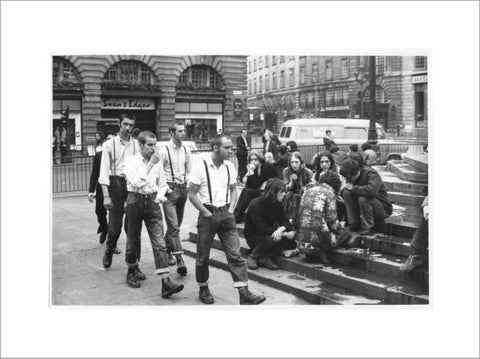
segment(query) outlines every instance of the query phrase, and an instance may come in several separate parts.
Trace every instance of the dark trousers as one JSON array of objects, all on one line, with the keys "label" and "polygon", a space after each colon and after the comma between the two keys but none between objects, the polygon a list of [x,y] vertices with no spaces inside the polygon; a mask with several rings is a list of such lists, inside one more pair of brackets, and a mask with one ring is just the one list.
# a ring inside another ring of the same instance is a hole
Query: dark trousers
[{"label": "dark trousers", "polygon": [[250,255],[254,258],[258,259],[263,256],[270,257],[279,255],[281,250],[294,249],[296,248],[296,243],[294,239],[290,240],[286,238],[282,238],[279,242],[274,242],[271,235],[267,235],[256,233],[245,233],[245,236],[247,243],[251,249]]},{"label": "dark trousers", "polygon": [[108,232],[107,210],[104,207],[104,198],[102,189],[100,184],[98,183],[97,182],[96,189],[96,196],[95,211],[99,225],[97,232],[98,233],[103,233],[107,234]]},{"label": "dark trousers", "polygon": [[[125,201],[126,201],[128,193],[126,186],[126,181],[123,177],[115,176],[110,176],[109,194],[112,202],[112,207],[109,211],[108,220],[108,234],[106,242],[106,251],[112,251],[116,246],[121,233],[124,214]],[[128,235],[128,221],[125,217],[124,229],[126,234]],[[140,258],[141,249],[139,244],[137,256],[138,261]],[[139,233],[139,243],[140,241],[140,231]]]},{"label": "dark trousers", "polygon": [[360,223],[363,230],[371,229],[375,223],[383,220],[388,217],[388,216],[381,202],[375,198],[370,198],[353,194],[351,190],[343,190],[343,197],[346,208],[349,225],[354,225]]},{"label": "dark trousers", "polygon": [[166,195],[167,201],[163,203],[163,206],[167,228],[165,239],[168,250],[174,254],[183,254],[183,249],[181,245],[179,233],[180,233],[180,228],[182,224],[184,214],[184,210],[188,193],[185,188],[182,188],[176,184],[173,191]]},{"label": "dark trousers", "polygon": [[238,168],[238,176],[241,180],[244,177],[247,171],[247,156],[238,156],[237,154]]},{"label": "dark trousers", "polygon": [[160,275],[166,276],[169,271],[167,261],[167,249],[164,237],[162,217],[162,213],[159,204],[154,201],[156,195],[144,195],[130,192],[127,197],[125,211],[126,209],[127,235],[127,241],[125,255],[126,262],[129,267],[133,267],[138,264],[137,257],[140,247],[140,236],[142,225],[142,221],[144,221],[151,241],[155,263],[156,273]]},{"label": "dark trousers", "polygon": [[246,188],[241,192],[241,194],[239,198],[234,212],[235,214],[235,219],[238,221],[242,221],[244,220],[245,212],[247,209],[250,202],[255,198],[259,197],[262,193],[262,191],[258,189]]},{"label": "dark trousers", "polygon": [[411,247],[413,250],[414,254],[424,255],[428,246],[428,239],[429,233],[428,224],[428,220],[422,219],[422,220],[413,237],[411,243]]},{"label": "dark trousers", "polygon": [[197,231],[198,235],[197,240],[196,275],[196,280],[200,286],[207,285],[209,277],[209,257],[212,244],[214,237],[217,233],[226,256],[230,272],[234,282],[234,287],[240,287],[247,286],[248,279],[245,261],[240,252],[240,244],[236,226],[234,216],[228,212],[226,207],[222,207],[217,209],[209,208],[212,212],[212,216],[207,218],[200,214],[198,218]]}]

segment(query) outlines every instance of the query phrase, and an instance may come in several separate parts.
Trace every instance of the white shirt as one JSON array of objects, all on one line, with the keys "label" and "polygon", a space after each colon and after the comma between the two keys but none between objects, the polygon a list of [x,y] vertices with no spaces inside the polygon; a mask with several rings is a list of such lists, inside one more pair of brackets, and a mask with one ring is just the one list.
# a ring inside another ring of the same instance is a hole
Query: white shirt
[{"label": "white shirt", "polygon": [[144,194],[150,194],[157,192],[161,195],[165,194],[167,187],[165,176],[163,169],[159,162],[155,164],[147,175],[147,168],[149,161],[142,156],[138,151],[135,155],[127,157],[125,161],[124,167],[126,179],[127,189],[130,192],[136,192]]},{"label": "white shirt", "polygon": [[98,182],[103,185],[110,185],[109,178],[110,175],[125,176],[124,171],[124,164],[127,157],[139,152],[139,146],[137,141],[131,137],[129,141],[125,141],[120,138],[120,136],[115,136],[115,137],[104,142],[101,162],[100,173]]},{"label": "white shirt", "polygon": [[[210,204],[216,207],[222,207],[230,202],[230,185],[236,184],[237,172],[232,162],[225,160],[219,168],[215,166],[211,157],[209,157],[206,161],[210,179],[212,196],[212,202],[211,204],[207,181],[207,177],[203,159],[194,165],[190,174],[189,182],[200,186],[197,196],[203,204]],[[227,169],[227,165],[230,175],[230,182],[227,183],[228,176]]]},{"label": "white shirt", "polygon": [[[186,183],[188,180],[188,175],[192,168],[191,152],[192,151],[182,144],[179,148],[174,144],[171,139],[167,144],[160,147],[159,150],[159,154],[161,157],[160,163],[164,166],[163,167],[167,182],[174,182],[180,184]],[[170,157],[172,162],[172,166],[171,168],[168,153],[166,149],[167,145],[170,152]],[[173,168],[174,179],[172,177],[172,168]]]}]

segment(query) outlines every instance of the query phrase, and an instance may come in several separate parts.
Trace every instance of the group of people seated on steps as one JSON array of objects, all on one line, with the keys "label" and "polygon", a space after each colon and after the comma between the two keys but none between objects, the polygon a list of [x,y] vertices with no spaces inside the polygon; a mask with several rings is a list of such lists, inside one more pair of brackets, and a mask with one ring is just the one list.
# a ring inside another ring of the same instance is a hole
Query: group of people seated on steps
[{"label": "group of people seated on steps", "polygon": [[[339,151],[335,143],[329,145],[330,151],[322,151],[314,155],[310,164],[312,169],[307,168],[304,158],[295,142],[291,141],[285,145],[276,144],[267,130],[268,144],[260,151],[252,150],[249,154],[244,177],[237,180],[245,185],[234,211],[236,223],[245,223],[244,233],[249,248],[247,262],[248,268],[255,270],[259,266],[274,270],[279,269],[274,258],[281,255],[288,257],[303,254],[306,258],[329,264],[328,253],[339,246],[353,247],[358,245],[362,236],[373,235],[378,231],[382,231],[385,219],[392,215],[393,209],[380,174],[372,167],[377,161],[376,155],[369,143],[362,144],[360,153],[357,145],[352,145],[349,152]],[[400,271],[411,271],[426,260],[425,254],[428,243],[428,220],[426,225],[423,220],[412,242],[412,254],[400,267]],[[271,148],[279,149],[277,156],[267,151]]]}]

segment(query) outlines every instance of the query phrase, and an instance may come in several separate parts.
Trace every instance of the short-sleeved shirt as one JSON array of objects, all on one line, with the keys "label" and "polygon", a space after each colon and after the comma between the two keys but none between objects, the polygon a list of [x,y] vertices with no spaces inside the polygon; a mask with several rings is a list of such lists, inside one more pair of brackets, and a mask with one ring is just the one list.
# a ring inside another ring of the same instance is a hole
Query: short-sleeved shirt
[{"label": "short-sleeved shirt", "polygon": [[109,176],[113,175],[118,176],[125,176],[124,169],[124,164],[126,158],[139,152],[139,146],[137,140],[132,138],[128,141],[122,140],[120,136],[115,136],[115,137],[104,142],[103,147],[101,163],[100,174],[98,182],[103,185],[110,185]]},{"label": "short-sleeved shirt", "polygon": [[[209,158],[205,160],[208,168],[211,186],[212,198],[212,203],[210,200],[206,171],[204,161],[200,161],[194,165],[189,177],[189,183],[199,185],[200,187],[197,195],[200,201],[204,204],[210,204],[216,207],[222,207],[230,202],[230,185],[236,184],[237,172],[232,162],[225,160],[219,168],[215,166],[212,159]],[[227,165],[230,176],[230,183],[226,182],[228,178]]]},{"label": "short-sleeved shirt", "polygon": [[[174,183],[183,184],[188,181],[188,175],[191,170],[192,165],[191,154],[191,150],[183,144],[178,147],[170,140],[167,144],[163,145],[159,148],[159,153],[161,158],[160,162],[163,167],[167,182]],[[170,156],[168,156],[167,147],[170,152]],[[172,176],[172,170],[173,172],[173,179]]]}]

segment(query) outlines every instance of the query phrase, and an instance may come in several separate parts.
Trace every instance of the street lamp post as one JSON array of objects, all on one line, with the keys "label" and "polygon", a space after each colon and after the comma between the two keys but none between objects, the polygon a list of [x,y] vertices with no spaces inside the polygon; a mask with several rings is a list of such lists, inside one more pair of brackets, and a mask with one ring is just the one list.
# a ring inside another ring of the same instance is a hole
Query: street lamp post
[{"label": "street lamp post", "polygon": [[318,74],[317,76],[309,75],[305,75],[303,76],[311,78],[314,80],[315,92],[314,96],[315,98],[315,117],[318,118]]},{"label": "street lamp post", "polygon": [[364,66],[359,66],[357,71],[355,73],[354,71],[355,80],[359,83],[361,87],[360,98],[360,118],[363,118],[363,112],[364,92],[364,84],[365,84],[367,80],[369,75]]},{"label": "street lamp post", "polygon": [[376,128],[376,69],[375,56],[369,56],[370,77],[369,84],[370,89],[369,93],[370,97],[370,119],[368,137],[368,142],[374,145],[378,143],[377,138],[378,138]]}]

